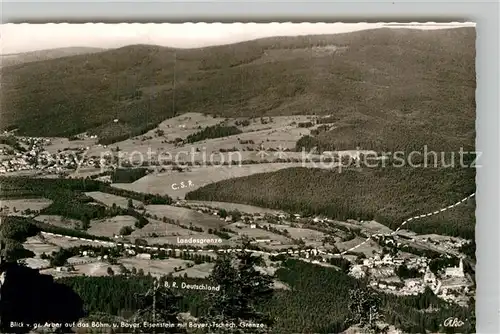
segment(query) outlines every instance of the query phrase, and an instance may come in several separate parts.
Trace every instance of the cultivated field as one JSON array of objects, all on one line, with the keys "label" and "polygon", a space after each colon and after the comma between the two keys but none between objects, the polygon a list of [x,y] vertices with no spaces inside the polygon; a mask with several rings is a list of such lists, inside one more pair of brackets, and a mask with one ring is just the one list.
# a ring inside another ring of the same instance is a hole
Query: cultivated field
[{"label": "cultivated field", "polygon": [[87,232],[92,235],[101,236],[112,237],[119,234],[120,229],[125,226],[131,226],[133,229],[137,218],[130,216],[117,216],[99,220],[92,220],[90,224],[91,225]]},{"label": "cultivated field", "polygon": [[[368,221],[360,222],[353,220],[348,220],[347,222],[339,221],[333,221],[332,224],[333,226],[338,225],[344,226],[354,230],[359,229],[363,229],[369,234],[378,234],[380,233],[385,234],[389,234],[394,231],[388,227],[381,224],[375,221]],[[341,234],[343,232],[338,232]]]},{"label": "cultivated field", "polygon": [[375,221],[367,221],[359,224],[370,233],[373,234],[377,234],[381,233],[385,234],[389,234],[393,231],[388,227],[383,225]]},{"label": "cultivated field", "polygon": [[200,227],[206,230],[209,228],[215,229],[220,227],[226,224],[217,217],[195,211],[195,210],[167,205],[146,205],[146,211],[153,215],[156,215],[160,220],[163,216],[171,219],[178,220],[181,224],[185,225],[189,225],[191,223],[195,226]]},{"label": "cultivated field", "polygon": [[[188,113],[164,121],[156,128],[142,135],[113,144],[107,147],[91,144],[86,156],[99,157],[118,147],[121,151],[122,161],[138,161],[154,160],[158,158],[162,161],[175,161],[179,163],[209,161],[216,163],[231,161],[274,161],[278,159],[302,159],[305,155],[301,152],[292,152],[295,148],[297,141],[302,137],[310,134],[316,126],[309,128],[299,128],[298,123],[311,121],[313,117],[309,116],[282,116],[270,118],[265,116],[263,124],[260,118],[250,119],[246,118],[224,119],[207,116],[197,113]],[[225,125],[238,127],[244,132],[240,134],[218,138],[212,138],[189,144],[189,143],[178,145],[171,143],[176,139],[184,139],[188,136],[208,126],[219,124],[224,121]],[[244,120],[251,121],[247,127],[235,124]],[[71,143],[82,147],[89,143],[76,141]],[[344,151],[344,154],[357,155],[356,151]],[[257,153],[261,148],[267,151],[261,155]],[[310,157],[320,158],[318,154],[311,154]],[[237,152],[224,152],[229,150],[237,150]],[[158,135],[158,131],[163,131],[162,135]]]},{"label": "cultivated field", "polygon": [[147,260],[133,257],[131,258],[125,258],[119,259],[119,262],[129,269],[133,267],[137,269],[143,269],[146,274],[149,272],[153,275],[165,275],[172,272],[173,273],[175,272],[174,268],[186,268],[189,263],[195,264],[191,261],[182,260],[182,259],[171,258],[164,260]]},{"label": "cultivated field", "polygon": [[183,236],[196,235],[200,233],[183,228],[173,224],[165,223],[159,220],[148,218],[149,224],[140,229],[136,229],[131,235],[132,237],[139,238],[148,237],[152,235],[153,233],[159,236]]},{"label": "cultivated field", "polygon": [[48,223],[48,224],[60,227],[69,228],[76,228],[80,226],[81,222],[78,220],[70,218],[68,218],[58,215],[38,215],[33,219],[42,222]]},{"label": "cultivated field", "polygon": [[[159,148],[174,155],[180,151],[178,147],[164,141],[172,141],[178,138],[184,139],[206,127],[216,125],[226,120],[226,125],[234,125],[237,120],[241,121],[246,118],[232,119],[217,118],[199,113],[187,113],[166,120],[153,129],[142,135],[113,144],[106,148],[98,145],[93,145],[88,152],[88,156],[98,156],[102,153],[108,151],[110,147],[118,147],[124,152],[140,152],[145,155],[149,150],[155,153]],[[255,147],[264,141],[264,147],[276,148],[279,146],[292,148],[300,137],[311,132],[305,128],[299,129],[294,125],[290,124],[294,122],[298,123],[307,121],[310,116],[283,116],[272,118],[272,122],[263,125],[258,117],[252,120],[249,126],[238,126],[244,133],[238,135],[201,141],[192,145],[184,145],[182,150],[188,150],[192,147],[206,148],[207,153],[217,152],[221,149],[237,147]],[[243,140],[253,140],[256,144],[239,144],[238,137]],[[161,137],[156,134],[158,130],[165,132]]]},{"label": "cultivated field", "polygon": [[[381,250],[381,248],[375,241],[371,240],[370,240],[354,250],[352,251],[358,253],[363,253],[367,256],[365,257],[371,257],[374,253],[372,252],[377,251],[377,252]],[[345,242],[336,243],[335,245],[340,251],[344,251],[360,244],[366,240],[365,238],[357,237],[353,239]]]},{"label": "cultivated field", "polygon": [[197,278],[205,278],[209,276],[212,271],[214,267],[214,263],[201,263],[203,264],[194,265],[193,267],[174,273],[173,274],[174,277],[184,276],[186,273],[188,277]]},{"label": "cultivated field", "polygon": [[97,139],[88,139],[71,141],[67,138],[58,137],[48,138],[51,140],[51,144],[44,147],[46,151],[52,154],[58,153],[59,151],[63,151],[73,149],[85,148],[89,147],[89,148],[96,144]]},{"label": "cultivated field", "polygon": [[29,237],[23,245],[25,248],[33,252],[38,256],[39,256],[43,253],[49,254],[60,249],[60,247],[59,246],[48,243],[47,242],[42,240],[37,236],[33,237]]},{"label": "cultivated field", "polygon": [[119,273],[119,265],[111,265],[108,263],[100,261],[93,262],[84,264],[74,265],[74,271],[67,273],[63,272],[59,272],[53,269],[47,270],[47,272],[54,276],[73,276],[77,275],[96,276],[108,276],[107,269],[109,266],[115,273]]},{"label": "cultivated field", "polygon": [[320,240],[326,236],[324,233],[318,231],[305,228],[298,228],[275,224],[266,224],[280,230],[287,230],[292,238],[296,239],[300,239],[301,238],[305,240]]},{"label": "cultivated field", "polygon": [[[302,163],[269,163],[262,164],[235,166],[217,166],[195,167],[190,168],[190,170],[181,172],[173,171],[169,171],[165,173],[152,173],[132,183],[128,184],[118,183],[112,185],[115,187],[139,192],[150,193],[165,194],[175,198],[183,198],[189,192],[204,186],[208,184],[228,179],[251,175],[253,174],[270,172],[282,169],[302,166]],[[176,189],[182,180],[187,185],[190,180],[193,186]]]}]

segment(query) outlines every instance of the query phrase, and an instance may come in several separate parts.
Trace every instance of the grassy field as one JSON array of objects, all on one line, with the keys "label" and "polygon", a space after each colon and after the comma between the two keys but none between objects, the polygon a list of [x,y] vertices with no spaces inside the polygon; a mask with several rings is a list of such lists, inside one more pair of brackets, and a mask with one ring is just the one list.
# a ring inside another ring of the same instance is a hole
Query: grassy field
[{"label": "grassy field", "polygon": [[281,244],[286,245],[292,244],[292,240],[284,236],[267,231],[262,229],[245,227],[240,229],[241,228],[231,228],[231,226],[227,226],[232,230],[236,232],[240,235],[245,235],[251,238],[260,239],[269,239],[273,241],[279,241]]},{"label": "grassy field", "polygon": [[[128,198],[111,194],[96,191],[94,192],[86,192],[85,194],[90,197],[97,201],[102,203],[110,207],[114,204],[115,204],[119,207],[126,208],[128,207]],[[132,200],[132,202],[134,206],[138,206],[144,204],[141,202],[136,200]]]},{"label": "grassy field", "polygon": [[174,277],[183,276],[186,274],[190,277],[197,278],[205,278],[209,276],[215,264],[211,263],[202,263],[175,273],[173,275]]},{"label": "grassy field", "polygon": [[34,218],[37,221],[48,223],[48,224],[60,227],[69,228],[77,228],[81,226],[81,222],[79,220],[68,218],[58,215],[39,215]]},{"label": "grassy field", "polygon": [[56,154],[60,151],[64,151],[70,149],[74,149],[91,147],[96,144],[96,139],[92,139],[88,138],[89,139],[74,140],[70,141],[68,138],[60,137],[49,138],[51,143],[43,148],[48,152],[52,154]]},{"label": "grassy field", "polygon": [[[374,255],[373,251],[380,252],[381,248],[375,241],[371,240],[353,250],[353,252],[360,253],[364,253],[366,257],[371,257]],[[342,252],[361,244],[362,242],[366,241],[366,238],[358,237],[353,239],[345,242],[339,242],[334,245]]]},{"label": "grassy field", "polygon": [[39,211],[45,208],[49,207],[52,202],[51,200],[43,198],[32,199],[26,198],[28,199],[4,199],[0,200],[0,207],[4,210],[8,210],[10,214],[19,215],[23,212],[28,209],[30,210]]},{"label": "grassy field", "polygon": [[178,220],[181,224],[185,225],[189,225],[190,222],[195,226],[200,227],[206,230],[210,228],[214,229],[226,225],[226,223],[222,221],[217,217],[206,214],[200,213],[194,210],[166,205],[146,205],[146,211],[150,213],[159,217],[166,217],[171,219]]},{"label": "grassy field", "polygon": [[174,268],[177,267],[187,268],[187,265],[194,262],[180,259],[170,258],[166,260],[147,260],[131,257],[133,258],[123,258],[118,261],[128,268],[136,267],[136,269],[143,269],[145,273],[151,272],[151,274],[157,274],[166,275],[169,273],[174,272]]},{"label": "grassy field", "polygon": [[[241,153],[241,160],[249,160],[260,161],[264,159],[269,160],[275,160],[279,157],[273,152],[269,151],[267,155],[263,157],[257,155],[257,150],[261,147],[271,150],[284,149],[294,149],[297,141],[303,136],[310,134],[310,130],[306,128],[300,128],[292,124],[308,121],[312,117],[303,115],[266,118],[263,124],[259,118],[253,118],[250,122],[249,118],[216,118],[198,113],[189,113],[166,120],[145,134],[121,141],[107,147],[91,145],[86,156],[99,156],[115,148],[119,148],[126,162],[138,157],[139,152],[144,157],[148,157],[148,153],[152,151],[153,157],[162,157],[162,161],[167,161],[169,155],[179,162],[202,161],[205,154],[209,160],[211,154],[215,162],[234,160],[238,160],[239,156],[223,151],[236,149]],[[249,121],[249,125],[241,128],[242,134],[203,140],[192,144],[188,143],[177,145],[172,142],[178,139],[186,140],[187,136],[196,132],[201,127],[212,126],[221,122],[230,126],[234,126],[244,120]],[[292,152],[286,152],[286,158],[301,158],[300,153]],[[192,157],[183,152],[198,152]]]},{"label": "grassy field", "polygon": [[101,220],[92,220],[90,223],[90,228],[86,231],[92,235],[101,236],[112,237],[119,234],[121,228],[127,226],[134,228],[134,225],[137,219],[131,216],[116,216]]},{"label": "grassy field", "polygon": [[60,249],[60,247],[46,242],[41,240],[39,237],[31,237],[27,239],[27,240],[23,245],[26,249],[30,250],[35,253],[38,257],[43,253],[49,254]]},{"label": "grassy field", "polygon": [[148,45],[128,46],[102,52],[3,67],[1,113],[3,128],[17,127],[20,135],[69,136],[89,130],[107,141],[119,141],[150,131],[166,119],[188,112],[208,113],[220,117],[250,117],[310,114],[333,115],[337,121],[337,129],[322,134],[320,140],[325,144],[351,148],[357,145],[378,150],[415,147],[427,142],[434,149],[474,146],[475,92],[475,28],[430,30],[391,29],[384,28],[342,34],[292,37],[275,37],[228,45],[196,49],[177,49]]},{"label": "grassy field", "polygon": [[[211,183],[233,178],[255,174],[269,172],[292,167],[298,167],[303,165],[300,163],[269,163],[267,164],[262,164],[234,166],[217,166],[193,167],[186,171],[180,172],[174,171],[170,171],[163,173],[150,174],[130,184],[113,184],[113,187],[140,192],[149,193],[166,194],[174,198],[183,198],[188,192],[199,188]],[[193,182],[191,187],[180,188],[180,182],[184,182],[187,186],[189,181]],[[173,184],[178,189],[172,189]]]},{"label": "grassy field", "polygon": [[286,230],[288,231],[290,236],[295,239],[300,239],[302,238],[306,243],[311,242],[319,242],[321,245],[321,240],[326,236],[324,233],[317,231],[309,229],[301,228],[297,228],[280,225],[270,224],[266,224],[271,226],[280,230]]}]

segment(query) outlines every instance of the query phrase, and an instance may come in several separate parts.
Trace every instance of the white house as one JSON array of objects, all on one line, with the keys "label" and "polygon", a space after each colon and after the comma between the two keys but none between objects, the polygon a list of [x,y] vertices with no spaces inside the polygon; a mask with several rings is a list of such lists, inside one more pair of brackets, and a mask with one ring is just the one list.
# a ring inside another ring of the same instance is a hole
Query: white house
[{"label": "white house", "polygon": [[386,254],[383,259],[382,262],[385,264],[392,264],[392,260],[393,260],[392,256],[388,254]]},{"label": "white house", "polygon": [[142,259],[151,259],[151,254],[145,253],[139,253],[141,254],[137,254],[136,257]]}]

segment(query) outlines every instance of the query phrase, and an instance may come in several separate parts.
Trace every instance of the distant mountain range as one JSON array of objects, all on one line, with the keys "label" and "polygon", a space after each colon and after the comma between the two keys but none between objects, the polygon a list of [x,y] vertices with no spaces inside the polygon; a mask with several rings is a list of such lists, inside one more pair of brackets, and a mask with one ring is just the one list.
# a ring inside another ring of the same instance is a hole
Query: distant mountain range
[{"label": "distant mountain range", "polygon": [[[199,112],[228,117],[253,117],[302,114],[333,115],[337,121],[335,130],[324,132],[317,139],[326,143],[337,142],[354,148],[361,142],[377,150],[413,147],[429,143],[436,149],[474,148],[475,136],[475,28],[468,27],[456,29],[422,30],[381,28],[342,34],[267,38],[233,44],[193,49],[178,49],[149,45],[133,45],[111,50],[83,49],[76,55],[4,67],[2,77],[1,128],[17,128],[19,134],[38,136],[68,136],[85,131],[110,139],[147,132],[168,117],[188,112]],[[112,122],[118,117],[119,123]]]},{"label": "distant mountain range", "polygon": [[60,48],[43,50],[21,53],[10,54],[6,54],[0,55],[0,66],[8,66],[17,65],[30,62],[42,61],[46,60],[59,58],[77,55],[100,52],[106,50],[101,48],[85,47],[68,47],[66,48]]}]

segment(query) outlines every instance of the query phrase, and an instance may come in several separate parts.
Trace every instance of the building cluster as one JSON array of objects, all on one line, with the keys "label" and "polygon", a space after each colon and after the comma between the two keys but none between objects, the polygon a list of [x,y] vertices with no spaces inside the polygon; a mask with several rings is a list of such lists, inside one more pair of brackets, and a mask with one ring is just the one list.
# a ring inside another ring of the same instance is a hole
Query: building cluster
[{"label": "building cluster", "polygon": [[[426,288],[430,288],[437,296],[445,300],[458,303],[465,300],[464,295],[471,295],[471,283],[466,277],[463,265],[463,261],[461,258],[457,267],[449,267],[445,269],[437,275],[430,270],[429,263],[429,259],[425,257],[414,257],[403,259],[386,254],[383,258],[379,255],[366,259],[360,264],[353,264],[348,275],[359,279],[367,277],[370,281],[370,286],[376,289],[400,295],[417,295],[424,292]],[[397,276],[396,269],[403,264],[409,269],[417,270],[419,276],[414,278],[403,278]]]},{"label": "building cluster", "polygon": [[455,250],[459,249],[463,246],[469,242],[467,240],[455,237],[450,237],[446,239],[441,238],[440,240],[437,240],[430,237],[424,237],[419,239],[419,240],[429,244],[435,245],[444,250]]},{"label": "building cluster", "polygon": [[26,149],[22,151],[10,152],[4,148],[0,149],[0,154],[9,156],[0,161],[0,174],[23,171],[42,171],[48,174],[57,174],[69,170],[73,170],[79,167],[94,167],[97,165],[102,165],[108,162],[104,159],[87,157],[82,153],[90,147],[81,147],[75,150],[62,151],[55,153],[50,153],[45,150],[46,146],[51,144],[51,140],[47,138],[29,137],[16,137],[16,142]]}]

